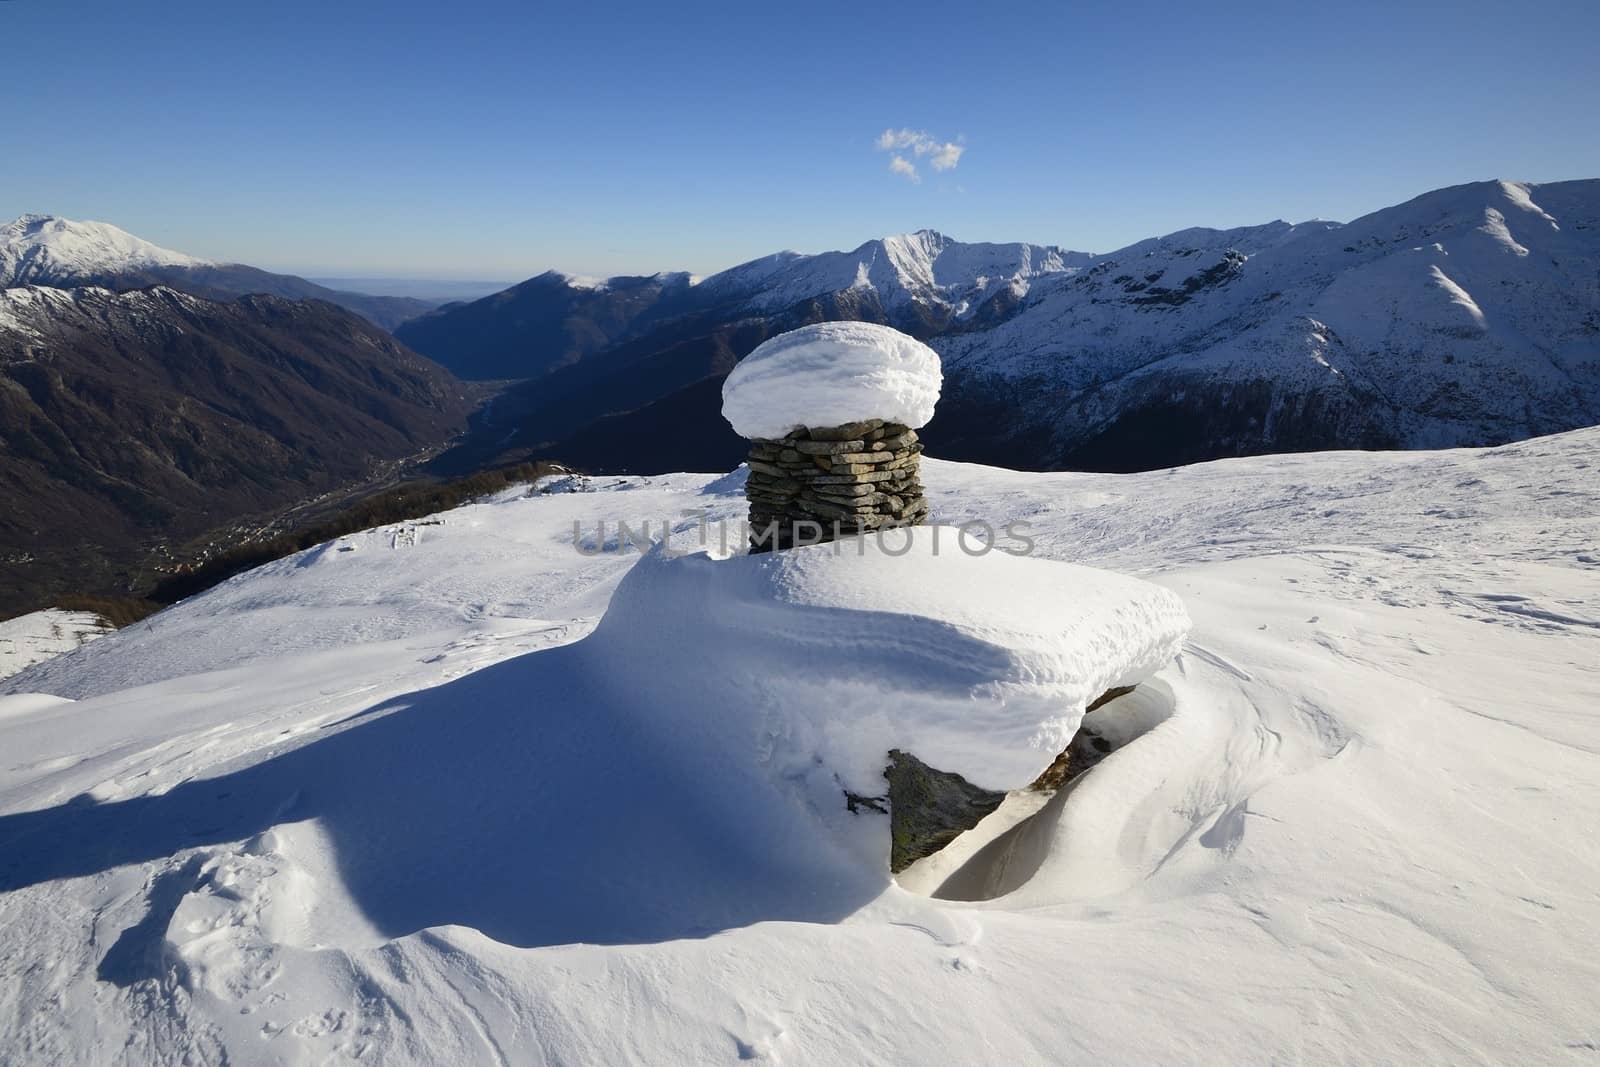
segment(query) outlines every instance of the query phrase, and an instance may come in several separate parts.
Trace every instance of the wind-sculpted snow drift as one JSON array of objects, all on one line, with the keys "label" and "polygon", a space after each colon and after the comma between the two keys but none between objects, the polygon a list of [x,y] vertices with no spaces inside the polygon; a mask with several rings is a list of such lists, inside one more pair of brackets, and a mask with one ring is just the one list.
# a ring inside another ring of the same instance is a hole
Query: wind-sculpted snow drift
[{"label": "wind-sculpted snow drift", "polygon": [[[958,531],[921,529],[900,556],[867,539],[764,556],[648,555],[622,581],[595,633],[573,646],[527,656],[357,716],[330,737],[165,793],[100,804],[83,803],[0,819],[0,889],[15,889],[170,855],[184,848],[271,837],[243,852],[326,888],[320,898],[293,904],[291,941],[359,948],[438,925],[463,924],[514,945],[651,941],[696,935],[766,919],[837,921],[886,886],[887,823],[847,813],[844,792],[882,793],[888,750],[902,747],[989,788],[1024,786],[1070,741],[1093,695],[1144,679],[1174,658],[1188,622],[1176,595],[1146,583],[1068,564],[957,550]],[[134,963],[131,947],[112,959],[113,980]]]},{"label": "wind-sculpted snow drift", "polygon": [[1089,702],[1110,688],[1139,683],[1175,659],[1188,624],[1180,599],[1168,590],[1104,571],[994,552],[968,555],[955,528],[923,527],[764,555],[647,557],[621,582],[605,617],[589,641],[598,674],[612,679],[624,701],[646,692],[683,743],[718,752],[718,763],[763,765],[781,781],[820,772],[836,799],[840,786],[862,796],[883,793],[886,753],[899,748],[987,789],[1017,789],[1033,781],[1071,740]]}]

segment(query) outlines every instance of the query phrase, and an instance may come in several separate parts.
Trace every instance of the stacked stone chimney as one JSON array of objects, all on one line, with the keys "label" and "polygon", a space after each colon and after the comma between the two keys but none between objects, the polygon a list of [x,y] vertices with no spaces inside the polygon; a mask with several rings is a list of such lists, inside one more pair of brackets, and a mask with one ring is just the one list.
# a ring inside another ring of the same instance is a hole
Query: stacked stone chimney
[{"label": "stacked stone chimney", "polygon": [[779,440],[755,439],[751,443],[746,493],[750,504],[751,552],[760,552],[836,540],[840,537],[921,523],[929,514],[920,478],[921,445],[914,429],[878,418],[831,427],[799,428]]}]

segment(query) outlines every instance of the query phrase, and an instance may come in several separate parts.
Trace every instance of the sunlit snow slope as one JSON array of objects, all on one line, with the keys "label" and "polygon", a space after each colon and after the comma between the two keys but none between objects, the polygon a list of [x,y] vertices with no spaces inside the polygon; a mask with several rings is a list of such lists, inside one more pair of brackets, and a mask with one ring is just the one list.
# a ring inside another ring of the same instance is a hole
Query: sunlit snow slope
[{"label": "sunlit snow slope", "polygon": [[0,679],[6,678],[42,661],[52,658],[105,635],[109,627],[105,620],[90,612],[50,609],[30,613],[0,622]]},{"label": "sunlit snow slope", "polygon": [[33,283],[48,284],[59,275],[96,274],[136,271],[154,267],[201,267],[211,265],[208,261],[158,246],[107,223],[66,219],[43,215],[25,215],[0,226],[0,286],[11,287]]},{"label": "sunlit snow slope", "polygon": [[1441,189],[1339,226],[1316,224],[1182,232],[1110,253],[1084,271],[1038,279],[1018,313],[988,330],[950,334],[933,341],[944,361],[948,394],[972,410],[941,407],[952,447],[973,458],[1019,454],[1044,465],[1131,469],[1248,450],[1282,452],[1347,445],[1424,448],[1514,440],[1600,421],[1600,241],[1600,180],[1556,183],[1481,182]]},{"label": "sunlit snow slope", "polygon": [[[884,870],[887,828],[877,815],[827,811],[842,837],[814,831],[826,790],[753,808],[748,765],[718,767],[659,719],[685,713],[678,671],[653,699],[623,702],[640,664],[618,662],[604,641],[615,621],[640,649],[651,624],[680,643],[705,605],[657,620],[615,617],[587,640],[622,576],[639,560],[615,548],[615,520],[672,524],[675,544],[744,509],[740,476],[678,475],[568,482],[341,539],[236,578],[210,593],[1,683],[12,694],[49,693],[77,703],[0,696],[0,1047],[9,1063],[338,1061],[360,1057],[395,1063],[1591,1062],[1600,1043],[1600,429],[1491,449],[1402,454],[1329,453],[1215,463],[1136,476],[1024,474],[927,460],[928,490],[944,520],[1027,521],[1037,555],[1142,576],[1180,595],[1194,628],[1177,660],[1121,702],[1121,746],[1031,820],[901,887]],[[703,709],[707,731],[770,698]]]}]

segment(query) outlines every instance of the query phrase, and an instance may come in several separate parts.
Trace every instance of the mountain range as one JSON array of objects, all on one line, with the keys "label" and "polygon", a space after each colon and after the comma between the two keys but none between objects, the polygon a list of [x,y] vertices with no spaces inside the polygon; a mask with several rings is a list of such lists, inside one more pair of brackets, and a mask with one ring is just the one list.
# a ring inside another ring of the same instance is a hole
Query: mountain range
[{"label": "mountain range", "polygon": [[[746,352],[776,332],[828,318],[884,322],[929,341],[945,359],[946,398],[924,437],[936,455],[1038,469],[1134,470],[1235,455],[1350,447],[1406,448],[1495,443],[1600,422],[1600,180],[1535,185],[1495,180],[1441,189],[1355,220],[1186,230],[1100,255],[1030,244],[966,244],[932,231],[871,241],[850,252],[777,253],[700,280],[681,273],[597,280],[550,272],[488,298],[436,310],[397,328],[398,337],[466,378],[527,379],[496,405],[489,425],[454,460],[468,466],[497,451],[538,450],[578,464],[636,470],[717,469],[737,461],[742,447],[718,419],[718,382]],[[650,429],[677,425],[670,450]]]},{"label": "mountain range", "polygon": [[[928,341],[944,360],[944,399],[923,436],[932,454],[1022,469],[1145,470],[1236,455],[1347,448],[1415,448],[1498,443],[1600,422],[1600,180],[1542,184],[1482,182],[1441,189],[1352,221],[1185,230],[1101,255],[1041,244],[964,243],[930,230],[869,241],[848,252],[776,253],[701,279],[683,272],[595,280],[551,271],[479,300],[433,308],[420,301],[339,293],[296,278],[168,251],[109,225],[30,215],[0,228],[0,545],[0,610],[129,573],[148,553],[270,509],[366,483],[409,457],[446,476],[533,457],[609,471],[729,470],[746,449],[720,416],[720,382],[742,357],[767,338],[810,322],[847,319],[887,323]],[[497,395],[468,422],[471,393]],[[456,378],[500,382],[493,388],[465,386]]]},{"label": "mountain range", "polygon": [[401,325],[398,336],[470,379],[523,379],[543,375],[627,343],[655,335],[662,345],[700,327],[711,331],[756,317],[783,316],[799,310],[840,318],[878,318],[924,337],[1000,319],[1012,312],[1034,279],[1081,270],[1096,261],[1090,254],[1027,244],[967,244],[928,230],[870,241],[851,251],[806,255],[786,250],[701,279],[684,272],[596,280],[552,271],[478,301],[445,307]]},{"label": "mountain range", "polygon": [[274,295],[291,299],[320,299],[344,307],[388,330],[431,309],[441,302],[410,297],[376,296],[327,288],[294,275],[277,274],[238,263],[218,263],[157,246],[108,223],[72,220],[48,215],[25,215],[0,226],[0,289],[32,284],[56,287],[100,286],[120,291],[163,285],[217,300],[250,294]]}]

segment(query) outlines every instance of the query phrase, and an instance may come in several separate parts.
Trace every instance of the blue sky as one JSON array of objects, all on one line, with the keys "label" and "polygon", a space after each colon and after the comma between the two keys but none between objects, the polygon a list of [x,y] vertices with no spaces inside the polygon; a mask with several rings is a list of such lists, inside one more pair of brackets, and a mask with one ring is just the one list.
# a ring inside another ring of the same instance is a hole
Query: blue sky
[{"label": "blue sky", "polygon": [[[784,247],[814,252],[926,226],[965,240],[1033,240],[1097,252],[1185,226],[1352,217],[1443,185],[1497,176],[1540,181],[1600,175],[1599,3],[1182,3],[632,4],[370,3],[0,0],[8,102],[0,161],[0,215],[42,212],[105,220],[182,251],[304,273],[520,278],[552,266],[587,273],[713,270]],[[884,130],[911,131],[895,152],[876,148]]]}]

